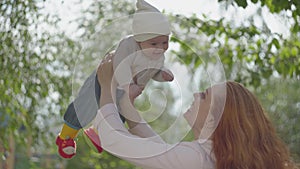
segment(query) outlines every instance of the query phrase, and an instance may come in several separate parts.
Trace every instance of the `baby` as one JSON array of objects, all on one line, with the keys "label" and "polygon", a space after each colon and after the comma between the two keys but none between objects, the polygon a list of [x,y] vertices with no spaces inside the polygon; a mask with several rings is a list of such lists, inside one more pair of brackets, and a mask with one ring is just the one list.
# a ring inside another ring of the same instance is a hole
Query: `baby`
[{"label": "baby", "polygon": [[[117,104],[123,100],[125,96],[136,95],[134,92],[140,92],[151,79],[162,82],[167,81],[172,81],[174,77],[170,70],[166,69],[164,66],[164,62],[165,58],[164,54],[167,49],[169,44],[170,26],[169,22],[166,16],[162,14],[159,10],[143,0],[138,0],[136,4],[137,9],[133,17],[133,21],[132,26],[133,34],[122,39],[119,44],[116,50],[109,54],[113,55],[113,65],[115,74],[115,78],[117,82],[117,90],[116,94]],[[77,135],[80,129],[88,125],[94,118],[97,113],[101,90],[97,78],[95,71],[89,77],[82,86],[78,95],[72,103],[68,107],[63,118],[65,122],[60,133],[56,138],[56,142],[60,156],[64,158],[72,158],[76,153],[76,143],[74,139]],[[97,149],[99,153],[102,151],[99,138],[93,130],[87,129],[85,133]],[[125,118],[121,116],[124,123]],[[129,87],[132,93],[129,93]]]}]

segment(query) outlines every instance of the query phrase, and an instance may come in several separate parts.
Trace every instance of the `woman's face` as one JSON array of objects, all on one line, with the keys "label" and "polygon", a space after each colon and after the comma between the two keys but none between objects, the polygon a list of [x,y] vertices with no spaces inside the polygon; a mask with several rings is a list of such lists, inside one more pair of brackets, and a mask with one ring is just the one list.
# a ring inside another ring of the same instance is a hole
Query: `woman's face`
[{"label": "woman's face", "polygon": [[184,115],[185,118],[191,127],[194,134],[195,138],[199,138],[198,137],[202,128],[204,124],[210,108],[211,102],[211,90],[210,88],[206,90],[206,91],[198,93],[194,93],[194,100],[192,104],[185,114]]},{"label": "woman's face", "polygon": [[153,59],[157,59],[161,57],[168,48],[169,42],[169,37],[164,35],[162,35],[139,43],[140,46],[144,54],[149,57]]}]

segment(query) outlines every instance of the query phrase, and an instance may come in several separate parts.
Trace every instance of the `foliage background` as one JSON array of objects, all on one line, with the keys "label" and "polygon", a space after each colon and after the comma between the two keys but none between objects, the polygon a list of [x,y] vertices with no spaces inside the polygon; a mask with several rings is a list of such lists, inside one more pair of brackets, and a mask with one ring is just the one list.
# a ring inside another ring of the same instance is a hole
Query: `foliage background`
[{"label": "foliage background", "polygon": [[[0,148],[0,168],[102,168],[135,168],[134,166],[107,153],[96,154],[87,146],[80,132],[78,139],[78,149],[77,156],[70,160],[63,160],[57,156],[54,141],[62,123],[62,116],[68,104],[74,97],[84,79],[96,66],[105,52],[118,43],[122,36],[128,34],[128,25],[122,22],[115,22],[116,18],[127,16],[134,12],[134,1],[112,1],[106,0],[85,2],[74,0],[74,5],[87,5],[70,24],[78,25],[72,35],[66,33],[65,29],[59,26],[61,19],[58,14],[45,12],[47,1],[29,0],[1,0],[0,5],[0,68],[1,72],[0,85]],[[175,46],[168,53],[169,62],[182,68],[192,75],[185,80],[190,84],[208,82],[198,78],[197,70],[205,70],[207,64],[205,58],[218,54],[224,66],[227,79],[240,82],[256,93],[276,126],[279,134],[288,145],[295,161],[300,162],[300,84],[300,31],[299,27],[300,15],[300,2],[296,0],[283,1],[279,0],[219,0],[219,4],[225,11],[230,8],[241,9],[253,3],[259,7],[256,14],[247,18],[242,24],[236,24],[234,19],[222,18],[218,20],[214,20],[204,15],[200,16],[195,14],[190,16],[174,13],[167,13],[172,23],[174,30],[170,45]],[[176,115],[168,113],[174,111],[177,95],[171,92],[172,88],[166,84],[152,83],[148,89],[159,88],[169,97],[157,95],[157,102],[151,102],[150,93],[146,92],[136,103],[140,110],[147,110],[151,103],[153,107],[152,112],[142,113],[145,117],[151,119],[150,115],[160,108],[160,100],[166,100],[168,104],[161,115],[150,123],[159,133],[175,121]],[[273,33],[265,22],[259,28],[254,23],[255,17],[262,17],[261,10],[265,8],[290,23],[288,36],[277,33]],[[171,142],[176,135],[165,135],[165,139]],[[193,137],[190,132],[182,140],[189,140]],[[112,27],[103,29],[107,24]],[[191,98],[188,92],[186,97]]]}]

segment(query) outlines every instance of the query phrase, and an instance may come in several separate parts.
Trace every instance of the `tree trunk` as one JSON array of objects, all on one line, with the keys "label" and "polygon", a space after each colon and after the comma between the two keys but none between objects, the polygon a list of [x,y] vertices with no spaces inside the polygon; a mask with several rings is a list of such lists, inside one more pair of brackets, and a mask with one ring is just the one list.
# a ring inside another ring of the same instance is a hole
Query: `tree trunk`
[{"label": "tree trunk", "polygon": [[15,157],[15,142],[12,134],[10,134],[9,137],[9,151],[8,151],[9,153],[6,159],[6,164],[4,166],[5,169],[14,169]]}]

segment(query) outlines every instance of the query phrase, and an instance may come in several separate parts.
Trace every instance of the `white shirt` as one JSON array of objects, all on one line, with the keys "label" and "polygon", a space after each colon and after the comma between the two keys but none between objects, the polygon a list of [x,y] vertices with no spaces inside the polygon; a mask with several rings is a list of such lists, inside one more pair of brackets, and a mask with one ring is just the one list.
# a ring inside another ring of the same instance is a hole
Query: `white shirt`
[{"label": "white shirt", "polygon": [[[199,143],[198,141],[187,142],[183,142],[173,145],[165,143],[149,126],[147,123],[138,124],[135,128],[129,130],[124,127],[124,125],[120,119],[118,112],[114,104],[108,104],[99,109],[94,122],[94,126],[98,131],[102,147],[107,151],[116,156],[146,169],[213,169],[215,166],[215,161],[213,153],[211,152],[212,148],[212,141],[207,141],[203,143]],[[147,135],[149,136],[145,138],[141,138]]]}]

